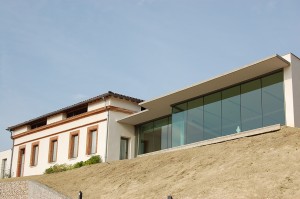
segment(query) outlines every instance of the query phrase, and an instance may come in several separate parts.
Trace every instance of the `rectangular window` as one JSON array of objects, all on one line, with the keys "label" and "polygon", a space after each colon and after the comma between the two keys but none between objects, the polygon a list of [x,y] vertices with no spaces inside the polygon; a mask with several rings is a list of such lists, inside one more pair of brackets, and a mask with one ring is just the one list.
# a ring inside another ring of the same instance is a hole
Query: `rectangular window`
[{"label": "rectangular window", "polygon": [[30,127],[32,129],[33,129],[43,126],[47,125],[47,120],[45,119],[43,120],[41,120],[37,122],[31,124]]},{"label": "rectangular window", "polygon": [[57,161],[58,141],[58,137],[54,137],[50,139],[49,150],[49,156],[48,161],[51,162],[55,162]]},{"label": "rectangular window", "polygon": [[266,126],[276,124],[285,124],[285,117],[284,104],[283,85],[283,73],[281,72],[262,78],[262,102],[263,122],[263,126]]},{"label": "rectangular window", "polygon": [[20,146],[19,149],[18,158],[17,173],[17,177],[22,177],[24,173],[25,157],[25,144],[24,146]]},{"label": "rectangular window", "polygon": [[153,132],[153,122],[151,122],[146,124],[145,124],[141,126],[141,133],[140,150],[140,154],[152,152],[154,151],[154,147]]},{"label": "rectangular window", "polygon": [[261,83],[261,79],[259,79],[241,85],[241,121],[242,131],[245,131],[262,127],[262,110]]},{"label": "rectangular window", "polygon": [[87,155],[94,154],[97,152],[97,144],[98,130],[98,126],[96,125],[97,126],[92,126],[87,129],[87,138],[86,153]]},{"label": "rectangular window", "polygon": [[204,126],[203,119],[204,115],[203,104],[203,97],[196,99],[188,102],[188,108],[187,117],[186,124],[187,122],[186,140],[186,144],[187,144],[203,140],[204,136],[204,132],[203,128]]},{"label": "rectangular window", "polygon": [[236,86],[222,91],[222,135],[227,135],[239,132],[241,131],[241,105],[240,86]]},{"label": "rectangular window", "polygon": [[38,164],[38,160],[39,146],[39,142],[34,142],[36,143],[32,143],[31,152],[30,166],[36,166]]},{"label": "rectangular window", "polygon": [[71,132],[70,134],[69,149],[69,159],[73,158],[77,158],[78,156],[79,140],[79,131],[74,131],[76,132]]},{"label": "rectangular window", "polygon": [[128,144],[129,140],[130,139],[121,137],[120,148],[120,160],[128,159]]},{"label": "rectangular window", "polygon": [[172,112],[172,147],[183,145],[185,142],[186,123],[187,113],[187,103],[183,103],[173,107]]},{"label": "rectangular window", "polygon": [[66,114],[67,119],[68,118],[73,117],[77,115],[83,114],[83,113],[87,112],[87,108],[88,110],[87,106],[83,106],[85,107],[82,107],[68,111]]},{"label": "rectangular window", "polygon": [[204,139],[211,139],[216,137],[221,136],[221,92],[218,92],[204,97],[204,109],[203,107],[204,113]]}]

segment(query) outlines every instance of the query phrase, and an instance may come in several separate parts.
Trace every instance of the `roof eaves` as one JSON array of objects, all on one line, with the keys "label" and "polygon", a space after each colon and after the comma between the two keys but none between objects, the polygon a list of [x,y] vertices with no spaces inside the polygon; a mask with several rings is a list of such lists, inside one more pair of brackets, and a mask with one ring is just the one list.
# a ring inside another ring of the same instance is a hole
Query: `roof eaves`
[{"label": "roof eaves", "polygon": [[45,119],[50,116],[51,116],[67,111],[76,107],[82,106],[91,102],[108,97],[112,96],[118,98],[127,100],[132,102],[139,103],[143,102],[143,100],[137,98],[129,97],[131,96],[122,95],[117,93],[111,92],[113,91],[108,91],[108,92],[91,98],[74,104],[57,110],[40,116],[12,126],[8,127],[6,130],[10,131],[17,128],[22,126],[27,125],[35,121]]}]

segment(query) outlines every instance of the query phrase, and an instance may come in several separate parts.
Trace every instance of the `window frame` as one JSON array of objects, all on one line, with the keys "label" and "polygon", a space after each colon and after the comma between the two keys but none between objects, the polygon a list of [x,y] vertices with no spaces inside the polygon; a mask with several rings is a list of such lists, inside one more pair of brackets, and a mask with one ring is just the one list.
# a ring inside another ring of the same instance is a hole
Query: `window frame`
[{"label": "window frame", "polygon": [[[31,146],[31,153],[30,162],[30,166],[37,166],[38,164],[39,148],[40,150],[39,145],[39,141],[35,142],[33,142]],[[35,155],[36,151],[36,148],[34,147],[38,147],[37,156]],[[36,165],[35,163],[36,161]]]},{"label": "window frame", "polygon": [[19,147],[18,152],[18,159],[17,168],[17,172],[16,177],[22,177],[24,174],[24,168],[25,166],[22,167],[21,160],[22,159],[21,155],[21,151],[24,150],[24,163],[22,164],[25,164],[26,156],[26,145],[23,145]]},{"label": "window frame", "polygon": [[[73,159],[77,158],[79,153],[78,154],[79,150],[79,145],[80,131],[78,130],[76,131],[70,132],[69,139],[69,150],[68,157],[69,159]],[[75,158],[73,153],[74,149],[74,142],[73,137],[76,137],[74,136],[78,136],[78,144],[77,151],[77,155]]]},{"label": "window frame", "polygon": [[[93,125],[95,126],[91,126],[87,128],[87,132],[86,145],[86,155],[90,155],[95,154],[97,153],[98,141],[98,125]],[[92,132],[95,131],[96,131],[96,140],[95,153],[91,153],[92,141]]]},{"label": "window frame", "polygon": [[[58,136],[56,136],[49,139],[49,146],[48,161],[49,163],[53,163],[57,161],[58,144]],[[56,141],[57,143],[56,155],[56,159],[54,162],[53,158],[53,154],[54,144],[52,144]]]}]

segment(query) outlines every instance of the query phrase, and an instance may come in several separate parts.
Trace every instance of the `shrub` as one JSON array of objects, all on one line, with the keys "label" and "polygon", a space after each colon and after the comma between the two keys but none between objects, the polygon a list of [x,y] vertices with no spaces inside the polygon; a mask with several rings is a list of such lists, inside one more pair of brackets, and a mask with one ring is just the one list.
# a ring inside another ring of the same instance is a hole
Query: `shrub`
[{"label": "shrub", "polygon": [[96,156],[93,156],[87,160],[83,162],[83,161],[78,162],[72,165],[62,164],[56,164],[47,169],[46,169],[44,173],[47,174],[56,173],[73,169],[82,167],[83,166],[99,163],[103,162],[102,161],[100,156],[98,155],[94,155]]},{"label": "shrub", "polygon": [[96,156],[93,156],[87,160],[83,163],[84,165],[84,166],[93,164],[100,163],[102,162],[101,157],[98,155],[94,155]]},{"label": "shrub", "polygon": [[73,165],[74,170],[75,168],[79,168],[83,166],[84,166],[84,162],[82,161],[78,162]]},{"label": "shrub", "polygon": [[47,169],[45,171],[46,174],[55,173],[64,171],[72,169],[71,168],[71,166],[66,164],[56,164]]}]

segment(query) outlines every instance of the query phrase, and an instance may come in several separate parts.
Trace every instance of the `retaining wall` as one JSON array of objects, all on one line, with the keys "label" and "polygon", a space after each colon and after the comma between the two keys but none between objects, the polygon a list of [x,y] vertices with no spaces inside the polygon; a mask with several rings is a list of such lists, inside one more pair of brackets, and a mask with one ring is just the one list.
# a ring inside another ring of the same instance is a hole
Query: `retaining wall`
[{"label": "retaining wall", "polygon": [[70,199],[70,198],[63,195],[46,186],[34,181],[15,181],[11,182],[0,182],[0,198],[3,199],[42,199]]}]

